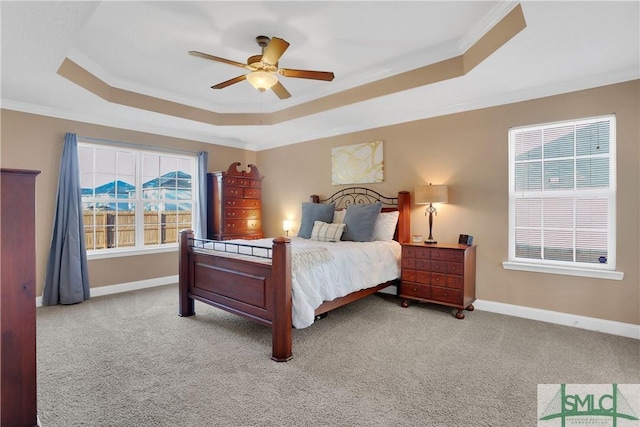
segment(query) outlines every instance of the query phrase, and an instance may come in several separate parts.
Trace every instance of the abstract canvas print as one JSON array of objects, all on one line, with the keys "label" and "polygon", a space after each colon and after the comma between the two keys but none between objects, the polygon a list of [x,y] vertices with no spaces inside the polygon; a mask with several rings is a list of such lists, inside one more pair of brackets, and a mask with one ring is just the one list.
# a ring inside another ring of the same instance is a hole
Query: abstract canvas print
[{"label": "abstract canvas print", "polygon": [[332,148],[332,185],[347,184],[374,183],[383,182],[383,141],[376,141],[371,142]]}]

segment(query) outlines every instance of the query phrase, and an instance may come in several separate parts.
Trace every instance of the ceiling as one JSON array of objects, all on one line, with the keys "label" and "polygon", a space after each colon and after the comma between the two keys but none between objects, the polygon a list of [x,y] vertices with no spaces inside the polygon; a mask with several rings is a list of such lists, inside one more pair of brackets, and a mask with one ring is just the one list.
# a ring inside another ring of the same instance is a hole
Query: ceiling
[{"label": "ceiling", "polygon": [[[13,2],[1,1],[1,96],[2,108],[254,150],[260,150],[382,126],[632,80],[640,77],[640,2],[558,1],[399,1],[192,2],[188,1],[116,2]],[[276,36],[291,43],[279,62],[281,67],[335,72],[333,82],[278,77],[292,96],[282,101],[269,91],[260,93],[244,81],[217,91],[209,87],[247,72],[239,67],[191,56],[187,51],[196,50],[242,63],[262,51],[255,41],[257,35]],[[459,72],[442,72],[436,65],[458,57]],[[517,13],[523,18],[515,24],[506,22]],[[484,55],[470,55],[480,49]]]}]

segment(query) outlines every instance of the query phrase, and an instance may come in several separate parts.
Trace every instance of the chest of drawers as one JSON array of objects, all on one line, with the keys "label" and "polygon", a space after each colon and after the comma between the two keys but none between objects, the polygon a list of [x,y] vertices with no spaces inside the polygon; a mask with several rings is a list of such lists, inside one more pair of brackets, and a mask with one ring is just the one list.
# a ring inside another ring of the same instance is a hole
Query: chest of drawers
[{"label": "chest of drawers", "polygon": [[400,297],[403,299],[402,306],[407,308],[410,300],[434,303],[450,306],[458,309],[455,316],[460,319],[464,318],[464,310],[472,311],[475,298],[475,286],[476,246],[437,244],[430,245],[420,244],[403,244],[402,253]]},{"label": "chest of drawers", "polygon": [[263,237],[261,217],[262,177],[255,165],[249,165],[249,171],[238,171],[239,161],[231,164],[226,172],[214,172],[208,174],[208,238],[216,240],[241,239],[257,239]]}]

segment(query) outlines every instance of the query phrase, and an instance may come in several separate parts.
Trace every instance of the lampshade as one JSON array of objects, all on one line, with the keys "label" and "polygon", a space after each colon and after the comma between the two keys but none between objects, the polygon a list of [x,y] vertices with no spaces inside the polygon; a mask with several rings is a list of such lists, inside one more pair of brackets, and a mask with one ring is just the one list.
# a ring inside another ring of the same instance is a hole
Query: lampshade
[{"label": "lampshade", "polygon": [[415,188],[415,193],[414,200],[415,204],[443,203],[448,203],[448,187],[445,185],[433,185],[429,184]]},{"label": "lampshade", "polygon": [[277,76],[271,73],[259,70],[258,71],[254,71],[246,75],[246,78],[252,86],[262,92],[269,89],[273,86],[278,82]]},{"label": "lampshade", "polygon": [[292,221],[290,220],[283,220],[283,230],[286,231],[290,231],[292,227]]}]

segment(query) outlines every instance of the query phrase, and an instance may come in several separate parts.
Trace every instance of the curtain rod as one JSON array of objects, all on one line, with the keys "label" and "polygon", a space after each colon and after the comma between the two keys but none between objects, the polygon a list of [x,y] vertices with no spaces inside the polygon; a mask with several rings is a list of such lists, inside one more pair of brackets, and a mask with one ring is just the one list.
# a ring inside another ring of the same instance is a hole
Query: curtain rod
[{"label": "curtain rod", "polygon": [[141,148],[154,151],[158,151],[171,152],[179,154],[188,155],[192,155],[194,156],[200,154],[197,152],[168,148],[151,146],[147,145],[124,142],[90,137],[78,135],[78,140],[84,140],[84,141],[100,143],[107,145],[111,145],[127,147],[140,149]]}]

